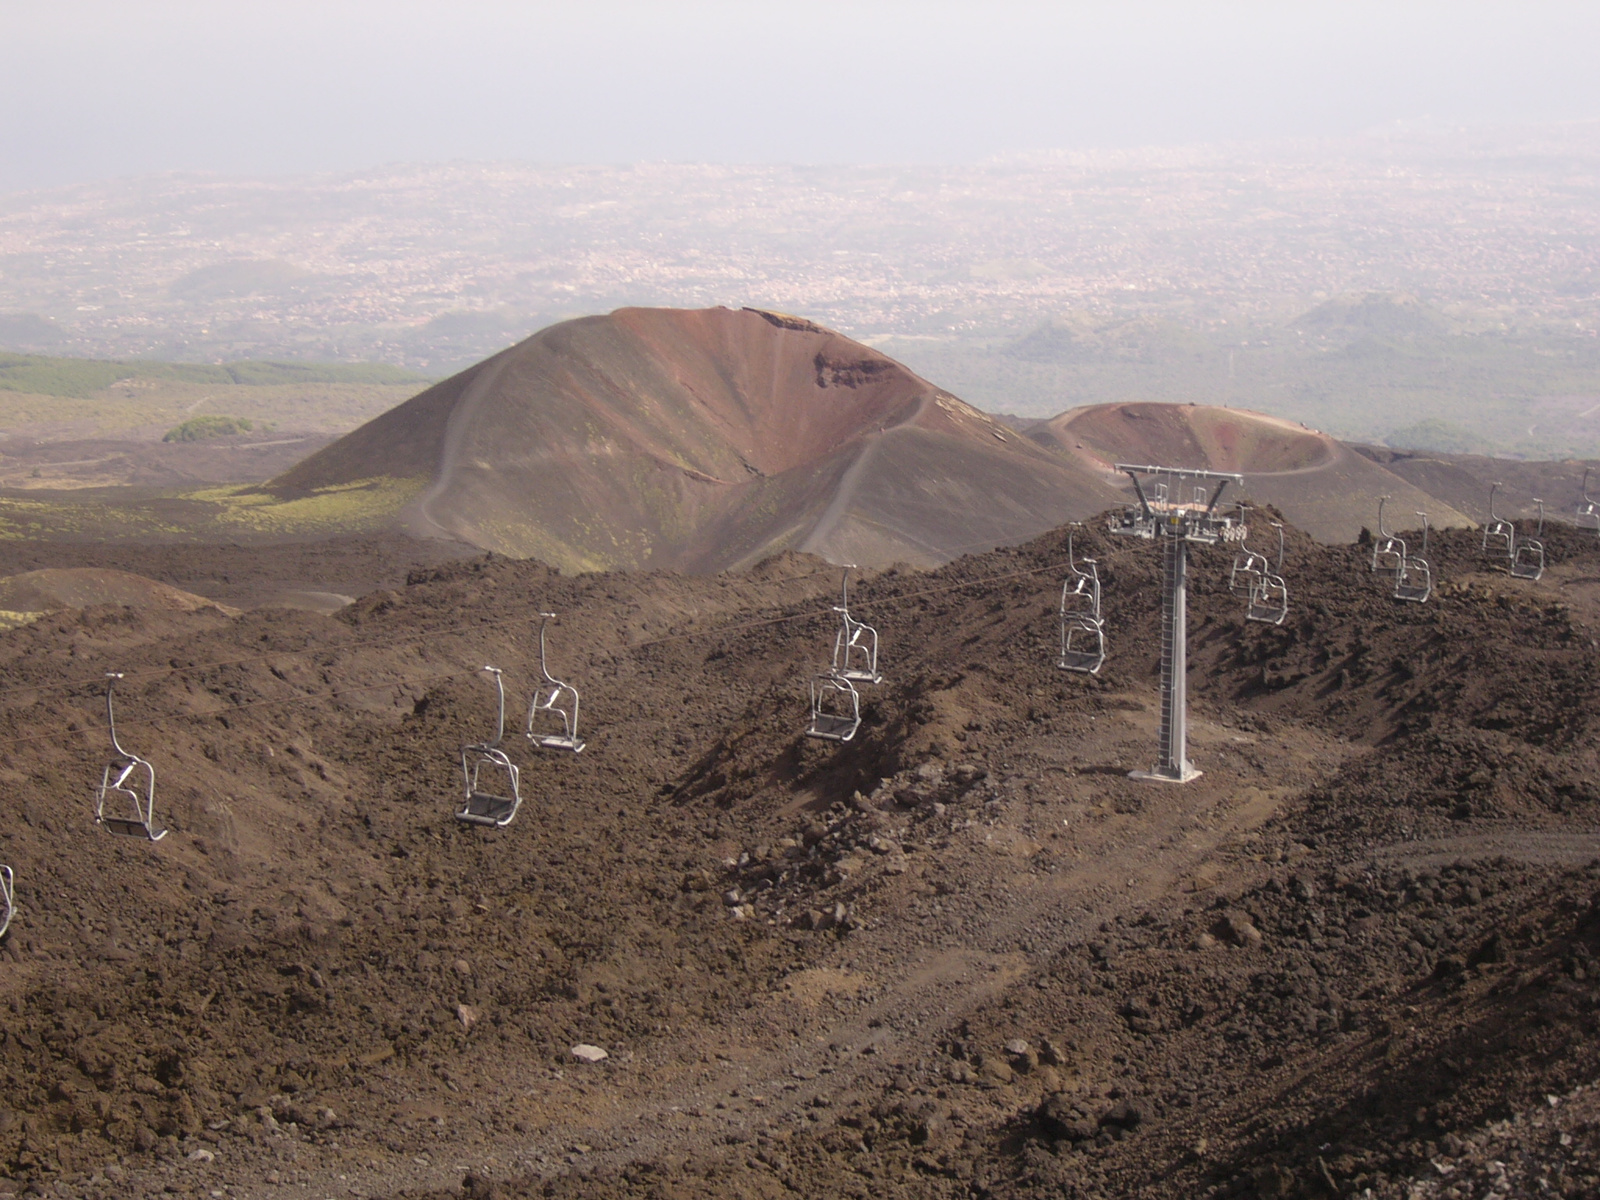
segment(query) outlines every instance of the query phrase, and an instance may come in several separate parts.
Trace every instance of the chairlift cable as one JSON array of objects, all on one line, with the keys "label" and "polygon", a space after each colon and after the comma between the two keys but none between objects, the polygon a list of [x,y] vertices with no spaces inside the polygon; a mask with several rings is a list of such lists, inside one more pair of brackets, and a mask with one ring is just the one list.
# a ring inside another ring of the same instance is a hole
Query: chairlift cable
[{"label": "chairlift cable", "polygon": [[[356,650],[379,644],[399,648],[425,644],[447,635],[457,636],[527,621],[526,614],[470,626],[432,629],[404,642],[385,637],[300,650],[264,652],[258,655],[180,667],[156,668],[125,672],[127,677],[161,678],[273,659]],[[228,706],[213,713],[188,714],[197,717],[225,715],[271,706],[292,706],[348,693],[456,679],[479,673],[472,669],[365,685],[343,685],[326,691]],[[720,626],[712,629],[671,634],[620,646],[620,651],[631,652],[682,641],[725,636],[760,628],[832,616],[832,607]],[[1059,561],[1033,568],[1025,568],[877,598],[874,605],[880,609],[973,587],[1060,571],[1065,564]],[[96,679],[24,685],[0,691],[0,698],[17,693],[73,688],[100,682]],[[0,740],[0,748],[60,737],[59,731]],[[159,722],[149,719],[124,722],[127,727],[155,725]],[[25,706],[15,705],[0,711],[21,711]],[[818,571],[799,577],[805,578],[824,573]]]},{"label": "chairlift cable", "polygon": [[[526,622],[526,615],[481,622],[470,627],[455,625],[424,631],[411,639],[396,642],[390,637],[377,637],[334,645],[291,650],[274,650],[232,659],[190,664],[180,667],[149,667],[123,672],[126,679],[157,678],[194,673],[234,666],[244,666],[264,661],[369,648],[378,644],[398,648],[427,643],[443,635],[460,635],[483,629],[490,629]],[[101,684],[103,675],[83,679],[22,684],[0,689],[0,699],[23,693],[63,690]],[[795,578],[802,579],[833,573],[831,568],[810,572]],[[648,641],[627,647],[631,649],[654,644],[667,638]]]},{"label": "chairlift cable", "polygon": [[[226,716],[259,708],[275,706],[291,707],[316,701],[339,698],[346,694],[388,688],[403,688],[419,684],[434,683],[476,675],[477,671],[463,670],[362,685],[341,685],[335,689],[289,697],[253,701],[230,706],[211,712],[199,712],[156,718],[147,718],[123,722],[121,728],[140,727],[158,727],[171,723],[174,719],[189,718],[200,720]],[[46,733],[12,738],[0,739],[0,748],[45,740],[60,739],[61,730]],[[88,733],[87,728],[75,732]]]}]

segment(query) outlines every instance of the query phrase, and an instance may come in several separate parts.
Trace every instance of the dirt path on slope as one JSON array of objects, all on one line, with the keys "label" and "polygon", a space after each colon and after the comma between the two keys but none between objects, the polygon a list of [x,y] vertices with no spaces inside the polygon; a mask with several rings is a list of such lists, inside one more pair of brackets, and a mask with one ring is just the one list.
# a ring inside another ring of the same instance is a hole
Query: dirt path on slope
[{"label": "dirt path on slope", "polygon": [[[1149,706],[1118,712],[1093,741],[1055,737],[1024,741],[1009,748],[1013,764],[1052,763],[1069,755],[1097,760],[1075,786],[1041,800],[1015,798],[986,805],[976,821],[958,820],[945,848],[919,852],[913,878],[955,879],[986,887],[981,897],[949,891],[938,916],[909,928],[894,899],[880,918],[867,912],[833,950],[767,993],[748,996],[748,1007],[724,1029],[656,1041],[641,1060],[559,1071],[514,1065],[458,1094],[445,1084],[407,1099],[416,1114],[447,1113],[470,1124],[505,1094],[536,1096],[539,1133],[438,1154],[420,1140],[417,1153],[356,1161],[338,1154],[301,1158],[297,1182],[272,1188],[270,1195],[306,1200],[355,1189],[370,1196],[454,1187],[467,1171],[485,1178],[584,1174],[750,1140],[764,1129],[807,1126],[807,1114],[881,1091],[898,1076],[925,1064],[930,1044],[1068,949],[1089,941],[1101,925],[1183,895],[1183,884],[1199,877],[1212,888],[1230,872],[1217,853],[1267,822],[1299,788],[1262,786],[1259,769],[1220,748],[1245,743],[1303,772],[1322,772],[1351,752],[1349,747],[1295,730],[1276,737],[1248,737],[1206,721],[1194,721],[1193,742],[1210,769],[1198,782],[1182,787],[1129,783],[1121,770],[1097,765],[1148,758],[1156,716]],[[1043,826],[1061,827],[1062,857],[1041,871],[1033,862]],[[841,1015],[824,999],[832,993],[866,998]]]}]

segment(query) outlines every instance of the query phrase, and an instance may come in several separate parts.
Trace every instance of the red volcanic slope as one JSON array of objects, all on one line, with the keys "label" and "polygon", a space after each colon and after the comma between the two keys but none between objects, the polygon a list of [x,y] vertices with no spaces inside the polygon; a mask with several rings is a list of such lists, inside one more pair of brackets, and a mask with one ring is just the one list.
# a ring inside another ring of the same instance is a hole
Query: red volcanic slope
[{"label": "red volcanic slope", "polygon": [[567,570],[656,566],[707,572],[744,565],[785,549],[812,551],[839,562],[929,564],[1029,536],[1118,502],[1121,492],[1104,472],[1035,444],[870,348],[800,318],[756,310],[632,309],[554,326],[434,387],[315,454],[273,482],[280,492],[293,493],[386,474],[427,480],[426,491],[402,516],[413,533],[456,538],[510,555],[538,558]]},{"label": "red volcanic slope", "polygon": [[1116,462],[1198,467],[1243,474],[1246,482],[1238,497],[1277,507],[1289,522],[1325,542],[1353,542],[1362,527],[1376,527],[1377,497],[1389,495],[1388,518],[1391,528],[1412,529],[1421,525],[1415,513],[1426,510],[1434,527],[1463,527],[1473,522],[1448,502],[1327,435],[1289,421],[1245,410],[1180,404],[1131,403],[1089,406],[1071,410],[1041,424],[1030,433],[1036,441],[1074,458],[1090,469],[1104,469]]}]

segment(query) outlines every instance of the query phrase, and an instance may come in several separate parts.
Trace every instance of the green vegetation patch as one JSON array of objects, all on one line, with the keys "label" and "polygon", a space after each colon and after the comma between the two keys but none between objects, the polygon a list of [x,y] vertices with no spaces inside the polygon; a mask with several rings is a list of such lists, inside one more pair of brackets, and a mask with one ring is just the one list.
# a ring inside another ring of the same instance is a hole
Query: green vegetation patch
[{"label": "green vegetation patch", "polygon": [[[248,418],[216,415],[202,415],[185,421],[165,434],[162,441],[169,443],[182,442],[194,442],[249,432],[257,427],[257,423]],[[262,423],[262,429],[270,428],[270,423]]]},{"label": "green vegetation patch", "polygon": [[277,386],[297,384],[413,384],[429,382],[426,377],[387,364],[367,363],[343,364],[245,361],[225,364],[166,363],[141,360],[119,361],[61,358],[0,352],[0,390],[83,399],[90,398],[118,383],[135,381],[187,383],[212,386]]}]

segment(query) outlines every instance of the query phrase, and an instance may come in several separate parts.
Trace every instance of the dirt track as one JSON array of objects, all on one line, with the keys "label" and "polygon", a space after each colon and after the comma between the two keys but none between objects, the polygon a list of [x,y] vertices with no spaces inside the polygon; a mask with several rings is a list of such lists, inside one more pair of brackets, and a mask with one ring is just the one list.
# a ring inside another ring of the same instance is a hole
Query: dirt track
[{"label": "dirt track", "polygon": [[[302,613],[58,615],[0,639],[0,767],[14,801],[0,856],[17,868],[20,911],[3,953],[0,1169],[18,1183],[89,1195],[373,1196],[448,1192],[601,1196],[1326,1194],[1395,1195],[1449,1135],[1594,1078],[1597,818],[1594,671],[1600,545],[1558,530],[1551,575],[1536,587],[1482,572],[1469,534],[1443,538],[1437,604],[1397,607],[1362,568],[1358,550],[1291,543],[1294,617],[1280,630],[1244,624],[1216,552],[1197,554],[1192,612],[1194,758],[1207,774],[1182,789],[1130,783],[1154,740],[1153,555],[1146,546],[1103,545],[1113,656],[1099,680],[1061,674],[1051,665],[1063,538],[864,582],[857,606],[884,634],[886,675],[855,743],[836,748],[800,738],[805,673],[823,658],[834,571],[794,556],[737,577],[556,576],[533,564],[480,560],[425,568],[330,619]],[[519,751],[528,803],[506,831],[471,830],[450,821],[457,747],[484,732],[492,697],[476,668],[493,661],[526,693],[533,613],[556,609],[552,667],[583,689],[588,751],[574,759]],[[96,679],[125,669],[124,741],[156,761],[169,837],[152,847],[93,830],[87,793],[104,751]],[[568,1053],[580,1041],[610,1052],[590,1067]]]}]

